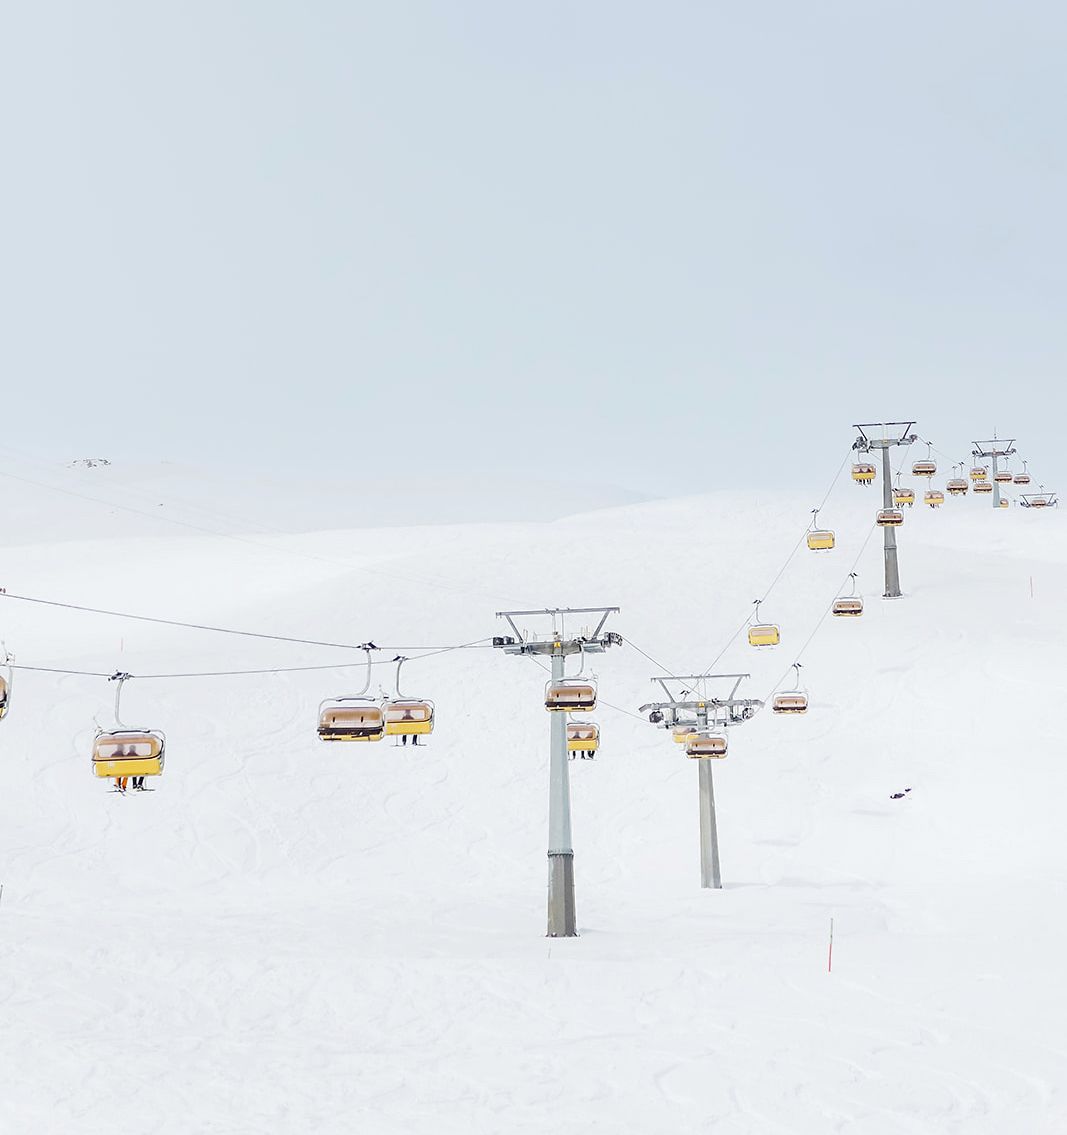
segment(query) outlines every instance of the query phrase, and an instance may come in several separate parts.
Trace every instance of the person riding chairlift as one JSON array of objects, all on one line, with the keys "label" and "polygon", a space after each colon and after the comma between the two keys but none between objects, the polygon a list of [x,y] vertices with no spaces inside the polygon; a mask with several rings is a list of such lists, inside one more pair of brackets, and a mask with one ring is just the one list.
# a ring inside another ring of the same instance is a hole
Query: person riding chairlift
[{"label": "person riding chairlift", "polygon": [[[115,786],[115,790],[124,793],[126,792],[129,776],[118,776],[114,778]],[[116,750],[112,759],[121,758],[127,755],[124,747],[120,745]]]},{"label": "person riding chairlift", "polygon": [[[414,721],[414,717],[410,708],[406,708],[400,721],[405,722]],[[411,735],[411,741],[414,747],[419,745],[418,735]],[[405,747],[408,742],[408,733],[402,734],[402,743]]]}]

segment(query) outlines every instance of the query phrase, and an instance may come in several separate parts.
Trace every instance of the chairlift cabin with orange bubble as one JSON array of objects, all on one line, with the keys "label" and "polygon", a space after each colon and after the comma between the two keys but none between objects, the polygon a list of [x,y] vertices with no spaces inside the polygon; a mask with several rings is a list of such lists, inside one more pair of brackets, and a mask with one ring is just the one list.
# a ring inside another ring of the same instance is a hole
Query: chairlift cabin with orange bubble
[{"label": "chairlift cabin with orange bubble", "polygon": [[600,732],[599,727],[596,723],[572,720],[567,722],[567,750],[571,753],[588,754],[590,757],[598,751],[600,742]]},{"label": "chairlift cabin with orange bubble", "polygon": [[692,759],[721,759],[726,757],[728,748],[728,740],[725,732],[695,732],[686,739],[686,756]]},{"label": "chairlift cabin with orange bubble", "polygon": [[379,699],[370,697],[368,693],[371,681],[372,653],[373,647],[366,648],[366,673],[364,687],[358,694],[327,699],[321,702],[319,707],[317,732],[319,739],[325,742],[350,742],[371,743],[380,741],[385,734],[385,713]]}]

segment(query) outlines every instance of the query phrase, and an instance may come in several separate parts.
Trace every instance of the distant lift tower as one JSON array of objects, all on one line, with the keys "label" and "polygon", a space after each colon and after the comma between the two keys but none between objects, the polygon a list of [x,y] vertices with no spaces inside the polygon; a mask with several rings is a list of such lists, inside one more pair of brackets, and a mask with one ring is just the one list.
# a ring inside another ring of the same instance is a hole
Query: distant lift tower
[{"label": "distant lift tower", "polygon": [[[853,449],[865,453],[875,450],[882,450],[883,509],[890,510],[894,508],[893,488],[889,454],[892,447],[913,444],[917,439],[917,435],[911,432],[915,421],[853,424],[859,435],[853,445]],[[891,526],[884,526],[885,598],[894,598],[901,596],[895,529]],[[870,431],[881,431],[881,437],[871,436]]]},{"label": "distant lift tower", "polygon": [[[567,656],[603,652],[610,646],[622,644],[622,637],[617,632],[605,632],[604,627],[610,615],[619,612],[619,607],[596,607],[497,612],[497,617],[506,620],[514,635],[493,637],[493,645],[512,655],[549,656],[551,663],[551,687],[565,682],[564,663]],[[552,712],[550,727],[549,859],[547,937],[576,937],[576,922],[570,804],[569,761],[567,747],[567,712]],[[578,615],[601,616],[594,629],[567,638],[565,623],[568,617]],[[551,618],[551,633],[538,636],[519,629],[515,619]]]},{"label": "distant lift tower", "polygon": [[998,459],[1012,456],[1017,452],[1014,446],[1015,439],[997,439],[994,435],[994,439],[974,442],[972,453],[977,458],[992,459],[993,503],[993,507],[997,509],[1001,507],[1000,485],[996,478]]},{"label": "distant lift tower", "polygon": [[[750,674],[703,674],[699,675],[664,675],[651,679],[662,687],[667,700],[640,706],[640,712],[647,713],[650,721],[665,728],[692,724],[701,735],[720,727],[725,731],[728,727],[748,721],[763,703],[759,699],[737,698],[737,689]],[[712,765],[709,759],[697,760],[698,768],[701,870],[701,887],[708,889],[722,889],[717,832]],[[708,697],[705,684],[716,680],[734,682],[727,697]],[[671,689],[672,682],[679,688]]]}]

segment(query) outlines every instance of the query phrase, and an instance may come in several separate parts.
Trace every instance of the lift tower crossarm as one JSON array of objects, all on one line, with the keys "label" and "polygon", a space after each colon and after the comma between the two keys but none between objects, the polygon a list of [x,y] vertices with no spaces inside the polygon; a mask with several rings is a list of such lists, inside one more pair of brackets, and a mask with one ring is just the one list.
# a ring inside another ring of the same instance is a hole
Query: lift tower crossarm
[{"label": "lift tower crossarm", "polygon": [[[904,445],[910,445],[918,439],[918,435],[912,432],[915,421],[899,422],[860,423],[852,425],[859,435],[853,445],[854,450],[865,453],[875,450],[882,450],[883,496],[883,510],[891,510],[894,504],[889,453],[892,447]],[[896,532],[892,526],[884,526],[884,557],[885,585],[884,598],[895,598],[901,596],[897,553]],[[872,437],[868,431],[882,429],[882,438]]]},{"label": "lift tower crossarm", "polygon": [[[557,683],[563,681],[565,658],[574,654],[599,653],[623,642],[620,634],[603,630],[609,616],[620,611],[615,605],[583,608],[548,608],[536,610],[498,611],[496,617],[505,619],[515,636],[493,636],[493,645],[507,654],[550,657],[552,682]],[[547,923],[547,935],[551,937],[577,936],[574,885],[566,711],[550,714],[550,781],[548,859],[549,865]],[[600,619],[592,633],[568,636],[563,628],[566,615],[599,615]],[[536,637],[522,630],[516,620],[546,617],[552,620],[551,633]]]},{"label": "lift tower crossarm", "polygon": [[[853,428],[857,430],[860,434],[852,448],[864,452],[874,449],[882,449],[899,445],[909,445],[918,440],[918,434],[910,433],[916,422],[882,422],[853,424]],[[883,430],[883,438],[871,437],[866,431],[879,428]],[[887,432],[891,429],[895,432],[900,426],[900,437],[889,437]]]},{"label": "lift tower crossarm", "polygon": [[656,676],[650,680],[661,685],[668,699],[675,696],[668,686],[667,682],[677,682],[681,684],[698,682],[703,684],[712,679],[736,679],[730,694],[731,698],[735,696],[742,680],[752,677],[750,673],[734,673],[712,674],[705,673],[694,675],[668,675]]},{"label": "lift tower crossarm", "polygon": [[[685,711],[697,714],[708,709],[723,708],[731,710],[737,708],[760,708],[766,703],[760,699],[733,698],[723,699],[708,698],[697,700],[678,700],[648,703],[639,707],[639,713]],[[729,723],[736,724],[748,719],[731,715]],[[674,721],[666,724],[677,724],[682,722]],[[654,723],[659,724],[659,718]]]},{"label": "lift tower crossarm", "polygon": [[[562,651],[563,656],[582,652],[601,653],[609,646],[622,644],[622,637],[616,632],[601,633],[609,616],[620,611],[618,606],[584,608],[563,608],[496,612],[497,618],[504,618],[514,633],[514,638],[509,640],[500,636],[493,637],[493,646],[501,648],[507,653],[553,655]],[[556,620],[564,615],[598,614],[602,617],[590,635],[567,638],[562,630],[556,630]],[[514,620],[521,617],[550,616],[553,621],[553,631],[551,636],[532,638],[522,632]]]}]

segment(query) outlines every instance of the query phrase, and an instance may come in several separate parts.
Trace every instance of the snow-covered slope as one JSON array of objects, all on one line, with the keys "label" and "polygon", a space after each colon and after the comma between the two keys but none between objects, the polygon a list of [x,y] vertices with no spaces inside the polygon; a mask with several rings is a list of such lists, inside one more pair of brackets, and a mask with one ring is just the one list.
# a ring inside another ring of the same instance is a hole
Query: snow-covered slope
[{"label": "snow-covered slope", "polygon": [[[6,787],[0,799],[1,1130],[176,1135],[192,1132],[498,1132],[1039,1133],[1067,1130],[1063,895],[1062,639],[1067,632],[1067,534],[1058,511],[1002,513],[973,498],[910,512],[900,536],[904,600],[880,600],[880,538],[868,540],[876,493],[841,483],[820,517],[839,534],[832,554],[796,553],[763,610],[783,626],[783,646],[760,653],[734,638],[718,668],[752,671],[751,692],[766,697],[809,637],[856,558],[868,611],[860,621],[825,619],[802,657],[813,710],[800,720],[761,715],[733,733],[729,758],[715,766],[725,890],[698,889],[696,767],[633,710],[652,695],[653,664],[629,644],[598,659],[603,747],[596,760],[572,765],[579,939],[544,937],[548,721],[539,701],[545,674],[531,662],[476,648],[408,664],[405,686],[436,701],[440,722],[425,750],[319,744],[313,729],[319,700],[360,686],[359,669],[129,682],[124,717],[168,732],[167,771],[144,796],[116,796],[88,770],[94,717],[108,724],[113,688],[103,679],[20,670],[0,740]],[[493,612],[505,606],[620,604],[613,627],[666,666],[688,672],[708,667],[788,556],[813,501],[731,493],[616,508],[551,522],[349,529],[233,540],[195,533],[19,542],[8,528],[0,578],[0,635],[23,665],[139,674],[351,664],[352,652],[219,635],[33,605],[9,596],[24,595],[299,637],[410,648],[466,643],[501,631]],[[48,496],[49,522],[60,535],[71,502]],[[833,973],[826,973],[829,919],[835,924]]]},{"label": "snow-covered slope", "polygon": [[406,477],[365,465],[354,453],[351,475],[329,479],[285,476],[281,470],[250,474],[222,468],[210,469],[166,461],[138,464],[101,462],[91,457],[67,464],[30,458],[18,451],[0,445],[0,483],[6,523],[0,535],[0,544],[138,535],[168,537],[185,533],[239,533],[248,536],[338,529],[510,521],[547,521],[589,510],[636,503],[641,495],[615,486],[547,479],[442,474],[435,479]]}]

